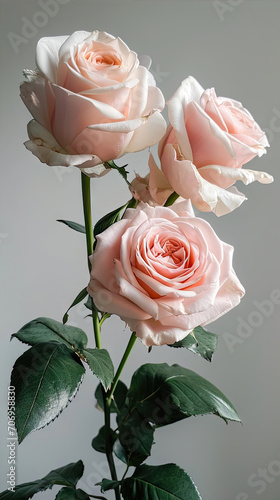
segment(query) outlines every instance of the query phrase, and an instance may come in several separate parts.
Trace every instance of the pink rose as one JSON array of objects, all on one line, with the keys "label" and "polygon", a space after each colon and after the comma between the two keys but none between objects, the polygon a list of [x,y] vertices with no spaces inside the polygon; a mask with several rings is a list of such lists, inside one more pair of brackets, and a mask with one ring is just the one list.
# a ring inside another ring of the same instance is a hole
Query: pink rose
[{"label": "pink rose", "polygon": [[36,63],[38,68],[35,72],[27,71],[26,75],[30,80],[21,85],[21,97],[34,118],[28,125],[29,140],[25,144],[41,161],[53,166],[57,165],[64,166],[75,165],[91,176],[101,175],[105,170],[103,163],[120,157],[126,153],[138,151],[157,143],[164,134],[166,129],[165,121],[160,113],[164,106],[164,99],[161,92],[156,86],[154,78],[146,67],[140,65],[137,54],[129,49],[123,41],[104,32],[95,31],[91,33],[83,31],[78,31],[69,36],[50,37],[39,40],[36,52]]},{"label": "pink rose", "polygon": [[245,185],[257,180],[262,183],[269,183],[273,181],[273,177],[266,173],[257,171],[241,169],[242,166],[257,155],[262,156],[269,145],[265,134],[254,120],[250,113],[238,102],[231,99],[216,96],[214,89],[209,89],[205,91],[193,77],[189,77],[184,81],[167,104],[169,115],[170,125],[159,146],[159,154],[162,170],[173,188],[178,194],[187,199],[191,199],[193,203],[200,211],[212,211],[219,216],[227,213],[238,207],[246,198],[232,186],[238,180],[242,180]]},{"label": "pink rose", "polygon": [[88,290],[99,310],[118,315],[126,322],[146,346],[155,345],[171,344],[182,339],[198,325],[205,325],[217,319],[239,303],[244,291],[232,267],[233,248],[220,240],[207,222],[194,216],[190,203],[185,200],[170,207],[153,207],[142,203],[135,209],[126,210],[125,218],[114,224],[98,236],[98,241],[95,252],[91,257],[92,270]]}]

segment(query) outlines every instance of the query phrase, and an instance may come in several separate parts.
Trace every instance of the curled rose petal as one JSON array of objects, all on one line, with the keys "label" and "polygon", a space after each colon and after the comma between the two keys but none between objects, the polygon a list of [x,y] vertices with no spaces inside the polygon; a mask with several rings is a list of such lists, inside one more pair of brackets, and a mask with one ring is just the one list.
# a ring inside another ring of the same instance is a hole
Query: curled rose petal
[{"label": "curled rose petal", "polygon": [[78,166],[84,173],[90,177],[99,177],[104,175],[109,172],[101,163],[99,158],[93,155],[69,155],[66,151],[62,149],[52,135],[42,126],[33,119],[28,125],[28,133],[30,140],[25,142],[24,144],[26,148],[39,158],[40,161],[50,166]]}]

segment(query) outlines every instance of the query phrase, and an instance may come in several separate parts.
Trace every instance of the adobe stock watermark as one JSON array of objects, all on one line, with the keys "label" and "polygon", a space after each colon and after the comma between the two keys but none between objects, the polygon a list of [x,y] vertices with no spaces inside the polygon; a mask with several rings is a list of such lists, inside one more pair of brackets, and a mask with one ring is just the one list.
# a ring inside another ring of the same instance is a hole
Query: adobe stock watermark
[{"label": "adobe stock watermark", "polygon": [[8,237],[8,234],[6,233],[0,233],[0,246],[4,240]]},{"label": "adobe stock watermark", "polygon": [[271,145],[275,137],[275,134],[279,134],[280,132],[280,110],[277,108],[273,108],[272,112],[272,116],[269,122],[269,126],[268,128],[264,128],[263,130],[266,134],[268,139],[268,141]]},{"label": "adobe stock watermark", "polygon": [[[106,133],[98,130],[93,130],[88,127],[81,132],[81,133],[75,140],[72,146],[67,145],[64,150],[64,154],[69,155],[78,156],[80,155],[91,156],[92,161],[98,157],[94,153],[94,151],[108,140]],[[70,174],[79,170],[79,165],[75,166],[72,165],[68,166],[51,166],[52,170],[55,174],[57,178],[60,183],[62,182],[65,174]],[[90,159],[84,159],[83,168],[89,168],[92,164]],[[104,117],[103,121],[100,121],[99,124],[106,123],[106,118]],[[100,160],[97,164],[101,166],[103,162]],[[97,178],[100,175],[96,174]]]},{"label": "adobe stock watermark", "polygon": [[[152,430],[152,425],[162,426],[167,424],[170,422],[170,418],[174,411],[178,411],[178,407],[169,394],[168,396],[163,399],[157,397],[154,401],[155,406],[153,410],[152,415],[148,418],[143,418],[139,425],[134,426],[129,420],[125,423],[125,430],[121,430],[121,437],[119,437],[122,446],[130,453],[143,453],[142,442],[143,436],[147,434],[151,435]],[[109,477],[110,473],[108,463],[104,461],[92,462],[92,470],[87,476],[81,479],[80,488],[86,490],[89,488],[95,489],[97,483],[101,482],[104,477]],[[121,472],[117,475],[121,475],[124,465],[121,461],[117,461],[115,464],[117,471]],[[123,424],[119,423],[120,430]]]},{"label": "adobe stock watermark", "polygon": [[160,64],[156,64],[154,69],[153,66],[150,69],[150,71],[154,77],[157,84],[161,84],[166,77],[167,79],[170,75],[170,72],[168,72],[162,71]]},{"label": "adobe stock watermark", "polygon": [[39,29],[45,27],[48,23],[50,19],[55,17],[60,10],[61,6],[69,4],[71,0],[38,0],[37,4],[39,8],[32,16],[30,19],[25,16],[21,17],[21,33],[8,32],[7,36],[15,53],[18,54],[20,49],[20,46],[27,43],[31,39],[37,35],[39,31]]},{"label": "adobe stock watermark", "polygon": [[7,395],[8,393],[8,420],[7,433],[8,463],[9,471],[7,474],[7,483],[9,491],[15,492],[16,480],[16,457],[17,437],[17,433],[15,427],[15,387],[9,385]]},{"label": "adobe stock watermark", "polygon": [[262,326],[266,318],[268,318],[272,316],[275,310],[275,307],[280,305],[280,289],[274,289],[270,294],[269,299],[265,299],[261,301],[253,300],[254,309],[248,315],[246,319],[239,316],[237,318],[237,325],[235,333],[224,332],[222,336],[230,352],[230,353],[234,353],[236,345],[243,344],[246,339],[250,338],[253,333],[254,329]]},{"label": "adobe stock watermark", "polygon": [[55,166],[51,166],[52,172],[53,172],[60,183],[63,182],[65,173],[66,174],[72,174],[73,172],[77,172],[77,167],[71,166],[65,167]]},{"label": "adobe stock watermark", "polygon": [[223,22],[226,14],[231,13],[239,6],[245,1],[243,0],[213,0],[213,5],[218,16],[221,22],[222,21]]},{"label": "adobe stock watermark", "polygon": [[[258,468],[257,472],[251,474],[248,479],[247,483],[250,488],[254,489],[254,494],[261,495],[265,492],[268,486],[272,483],[278,478],[280,477],[280,454],[279,458],[273,460],[268,464],[266,468]],[[242,492],[236,496],[236,500],[254,500],[256,496],[252,497],[249,493]]]},{"label": "adobe stock watermark", "polygon": [[[92,469],[90,473],[86,477],[82,477],[79,483],[79,487],[84,490],[91,489],[92,491],[92,495],[98,494],[100,490],[100,486],[97,486],[97,483],[101,482],[103,478],[110,477],[110,471],[107,461],[101,461],[95,462],[95,461],[90,464]],[[120,476],[123,474],[124,464],[119,461],[115,463],[115,467],[118,474]]]},{"label": "adobe stock watermark", "polygon": [[[77,304],[72,310],[67,313],[70,315],[66,325],[75,327],[80,328],[82,324],[86,324],[91,325],[92,323],[91,311],[84,305],[86,299]],[[83,322],[80,321],[83,320]]]}]

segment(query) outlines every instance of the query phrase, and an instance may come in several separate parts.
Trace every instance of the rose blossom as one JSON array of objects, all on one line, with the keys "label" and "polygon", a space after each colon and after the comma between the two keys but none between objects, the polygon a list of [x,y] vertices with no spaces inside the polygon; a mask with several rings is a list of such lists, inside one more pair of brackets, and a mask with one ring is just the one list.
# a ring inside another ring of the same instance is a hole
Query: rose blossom
[{"label": "rose blossom", "polygon": [[166,131],[166,124],[160,113],[164,106],[164,99],[161,92],[156,86],[154,78],[146,67],[140,65],[137,54],[129,49],[123,41],[104,32],[95,31],[91,33],[84,31],[78,31],[69,36],[48,37],[39,40],[36,52],[37,71],[25,71],[29,81],[21,84],[21,97],[34,118],[28,125],[28,132],[30,139],[24,145],[42,161],[50,165],[68,166],[75,165],[92,177],[106,172],[103,163],[118,158],[126,153],[138,151],[157,143]]},{"label": "rose blossom", "polygon": [[239,303],[244,291],[232,267],[233,248],[220,240],[207,222],[194,216],[190,203],[185,200],[168,208],[159,206],[155,207],[142,203],[135,209],[127,210],[124,218],[111,226],[97,237],[98,241],[95,252],[90,258],[92,266],[91,277],[88,290],[99,310],[118,315],[126,322],[146,346],[155,345],[171,344],[182,339],[198,325],[205,325],[217,319]]},{"label": "rose blossom", "polygon": [[193,77],[188,77],[180,86],[171,99],[167,102],[170,125],[159,146],[159,155],[162,170],[173,188],[178,194],[187,199],[191,199],[193,203],[200,211],[213,211],[219,216],[227,213],[238,207],[246,198],[232,186],[238,180],[242,180],[245,185],[257,180],[262,183],[269,183],[273,181],[273,177],[266,173],[257,171],[241,169],[241,167],[257,155],[262,156],[269,145],[265,134],[254,120],[250,113],[238,102],[231,99],[216,96],[214,89],[204,90]]}]

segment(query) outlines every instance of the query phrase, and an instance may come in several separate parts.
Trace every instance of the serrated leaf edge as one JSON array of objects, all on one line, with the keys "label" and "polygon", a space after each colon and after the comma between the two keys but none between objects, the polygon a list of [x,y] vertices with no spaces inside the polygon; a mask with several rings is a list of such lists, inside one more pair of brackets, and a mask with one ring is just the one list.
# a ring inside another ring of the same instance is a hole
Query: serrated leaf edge
[{"label": "serrated leaf edge", "polygon": [[[18,441],[20,445],[24,439],[30,434],[36,431],[44,428],[57,419],[61,414],[69,405],[73,400],[77,394],[78,391],[84,378],[85,372],[81,375],[81,377],[78,383],[74,392],[71,397],[68,401],[66,405],[62,408],[56,416],[47,423],[34,429],[33,429],[21,439],[18,432],[17,427],[16,429],[17,431]],[[28,419],[32,410],[32,409],[31,409],[28,414],[28,416],[25,422],[24,428],[26,427]],[[12,370],[13,372],[17,360],[13,366]],[[33,409],[35,402],[35,401],[35,397],[32,406]],[[58,343],[56,349],[61,345],[63,345]],[[56,351],[55,349],[52,354],[53,355]],[[38,389],[36,392],[36,397],[38,393]],[[85,370],[84,366],[81,362],[81,364]],[[69,349],[67,349],[71,352],[74,352]],[[21,436],[23,433],[22,431]],[[41,387],[41,382],[40,385]]]}]

